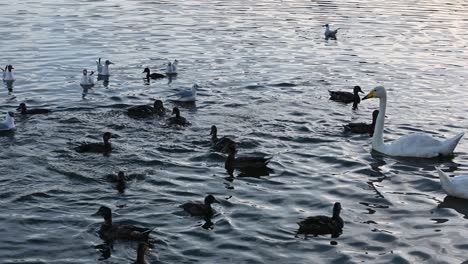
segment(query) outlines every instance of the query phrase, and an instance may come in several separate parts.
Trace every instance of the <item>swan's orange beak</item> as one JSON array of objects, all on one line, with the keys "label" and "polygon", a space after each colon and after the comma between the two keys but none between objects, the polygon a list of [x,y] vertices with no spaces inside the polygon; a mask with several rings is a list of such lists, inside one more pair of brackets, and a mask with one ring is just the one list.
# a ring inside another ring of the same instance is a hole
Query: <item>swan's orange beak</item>
[{"label": "swan's orange beak", "polygon": [[375,97],[374,96],[374,91],[369,92],[364,98],[361,99],[363,100],[371,98]]}]

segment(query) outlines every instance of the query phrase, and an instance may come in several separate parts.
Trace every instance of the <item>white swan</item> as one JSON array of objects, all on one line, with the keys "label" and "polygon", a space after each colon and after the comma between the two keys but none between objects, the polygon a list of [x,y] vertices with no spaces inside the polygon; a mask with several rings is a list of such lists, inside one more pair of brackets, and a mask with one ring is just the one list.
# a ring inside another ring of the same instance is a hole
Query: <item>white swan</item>
[{"label": "white swan", "polygon": [[178,60],[174,60],[174,62],[173,63],[169,62],[168,63],[166,70],[166,74],[169,75],[175,75],[179,72],[177,72]]},{"label": "white swan", "polygon": [[371,92],[363,98],[363,100],[371,98],[380,98],[379,108],[379,112],[376,123],[374,134],[372,138],[372,148],[377,151],[392,156],[429,158],[441,155],[448,155],[452,154],[459,141],[463,137],[464,133],[462,132],[450,139],[441,141],[427,134],[420,133],[407,135],[401,137],[390,143],[384,143],[383,136],[384,124],[384,120],[386,112],[386,108],[387,96],[385,88],[382,85],[374,88]]},{"label": "white swan", "polygon": [[115,63],[113,63],[108,60],[105,61],[104,65],[101,64],[101,58],[99,58],[97,62],[96,60],[97,68],[98,75],[107,76],[109,76],[109,65]]},{"label": "white swan", "polygon": [[9,112],[10,113],[7,113],[5,118],[4,121],[0,122],[0,131],[4,131],[11,130],[15,128],[15,125],[13,117],[13,113]]},{"label": "white swan", "polygon": [[441,185],[444,191],[449,195],[455,197],[466,199],[468,199],[468,175],[462,175],[451,178],[440,169],[441,168],[436,167],[437,170],[439,175]]},{"label": "white swan", "polygon": [[83,71],[82,79],[81,77],[80,85],[85,86],[93,86],[94,84],[94,75],[93,77],[94,72],[92,71],[90,75],[87,75],[87,71],[85,68]]},{"label": "white swan", "polygon": [[7,65],[3,71],[3,81],[15,81],[16,79],[12,70],[14,69],[12,65]]},{"label": "white swan", "polygon": [[194,84],[190,90],[181,91],[179,92],[168,96],[179,96],[179,98],[171,100],[173,101],[184,102],[192,102],[196,101],[196,94],[197,88],[199,88],[201,87],[196,84]]},{"label": "white swan", "polygon": [[338,28],[334,30],[330,30],[329,25],[330,24],[325,24],[324,27],[326,28],[324,33],[325,37],[326,40],[331,39],[336,40],[336,35],[339,29],[340,28]]}]

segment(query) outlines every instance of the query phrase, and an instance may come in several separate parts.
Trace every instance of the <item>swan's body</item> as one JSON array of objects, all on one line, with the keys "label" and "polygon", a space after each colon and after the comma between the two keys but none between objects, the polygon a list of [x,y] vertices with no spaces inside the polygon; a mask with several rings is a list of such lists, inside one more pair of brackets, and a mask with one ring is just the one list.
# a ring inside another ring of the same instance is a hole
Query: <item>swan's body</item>
[{"label": "swan's body", "polygon": [[196,98],[197,88],[201,88],[196,84],[194,84],[191,89],[192,90],[188,90],[182,91],[168,96],[178,96],[178,98],[177,99],[173,99],[173,101],[184,102],[192,102],[196,101]]},{"label": "swan's body", "polygon": [[441,155],[444,156],[452,154],[459,141],[463,137],[464,133],[462,132],[450,139],[442,141],[435,138],[427,134],[420,133],[407,135],[401,137],[389,143],[384,143],[383,136],[384,122],[386,110],[386,101],[387,97],[385,88],[382,86],[378,86],[371,91],[368,95],[363,98],[363,100],[370,98],[380,98],[379,111],[372,139],[372,148],[377,151],[391,156],[410,157],[429,158],[436,157]]},{"label": "swan's body", "polygon": [[105,61],[104,65],[101,64],[101,58],[99,58],[97,62],[96,60],[97,68],[98,75],[104,76],[108,76],[110,75],[109,70],[109,65],[113,63],[108,60]]},{"label": "swan's body", "polygon": [[15,129],[15,125],[13,115],[12,113],[7,113],[5,117],[4,121],[0,122],[0,131],[6,131]]},{"label": "swan's body", "polygon": [[331,39],[336,40],[336,35],[338,31],[339,28],[338,28],[334,30],[330,30],[328,23],[323,26],[326,28],[324,33],[325,37],[326,40]]},{"label": "swan's body", "polygon": [[468,175],[464,175],[458,176],[451,178],[441,170],[440,169],[436,167],[437,170],[439,175],[441,185],[443,189],[448,195],[464,199],[468,199]]},{"label": "swan's body", "polygon": [[89,87],[94,86],[94,75],[93,77],[94,72],[92,71],[90,75],[87,74],[87,70],[85,68],[83,71],[82,79],[81,77],[80,85]]},{"label": "swan's body", "polygon": [[3,71],[3,81],[10,82],[15,81],[16,79],[12,70],[14,69],[12,65],[7,65]]},{"label": "swan's body", "polygon": [[166,74],[169,75],[177,75],[178,72],[177,71],[178,61],[176,60],[175,59],[173,63],[169,62],[168,63],[166,70]]}]

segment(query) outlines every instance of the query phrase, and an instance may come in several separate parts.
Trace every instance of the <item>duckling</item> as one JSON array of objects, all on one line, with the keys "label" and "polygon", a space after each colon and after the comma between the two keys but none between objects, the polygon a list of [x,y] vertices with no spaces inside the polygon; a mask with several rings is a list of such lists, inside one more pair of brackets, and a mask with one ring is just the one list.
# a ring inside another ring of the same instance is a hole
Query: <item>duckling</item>
[{"label": "duckling", "polygon": [[199,216],[204,217],[211,218],[214,213],[215,213],[214,209],[212,209],[211,204],[215,203],[219,203],[219,201],[217,201],[213,195],[209,195],[204,198],[204,203],[196,202],[188,202],[179,206],[179,207],[183,208],[186,212],[193,216]]},{"label": "duckling", "polygon": [[111,133],[106,131],[103,135],[103,139],[104,143],[85,143],[75,148],[76,151],[80,153],[88,152],[99,153],[108,153],[112,151],[112,147],[110,142],[109,141],[111,137]]},{"label": "duckling", "polygon": [[235,142],[232,140],[224,136],[224,137],[218,139],[217,134],[217,128],[214,124],[212,127],[211,125],[211,130],[210,135],[212,136],[211,141],[212,145],[212,149],[218,152],[224,152],[224,153],[228,152],[228,149],[229,145],[234,144],[235,146]]},{"label": "duckling", "polygon": [[353,91],[353,93],[340,91],[329,91],[330,96],[330,100],[338,101],[341,102],[346,103],[350,103],[359,104],[361,100],[358,93],[363,93],[363,92],[360,87],[361,86],[354,86]]},{"label": "duckling", "polygon": [[20,104],[17,109],[18,110],[20,110],[20,112],[22,115],[26,115],[43,114],[47,114],[51,112],[50,110],[46,109],[27,109],[27,107],[25,103],[20,103]]},{"label": "duckling", "polygon": [[158,73],[150,73],[150,70],[147,66],[142,73],[146,73],[146,79],[155,79],[166,78],[166,76],[162,74]]},{"label": "duckling", "polygon": [[91,73],[88,77],[87,70],[88,69],[83,69],[83,75],[80,82],[80,85],[90,87],[94,86],[94,75],[93,77],[94,72],[92,70]]},{"label": "duckling", "polygon": [[371,137],[373,136],[375,124],[379,113],[379,110],[374,110],[372,114],[372,122],[371,124],[363,123],[347,123],[349,124],[343,126],[345,131],[348,131],[355,134],[365,134],[369,133]]},{"label": "duckling", "polygon": [[8,82],[12,82],[16,80],[16,79],[12,70],[15,68],[11,65],[7,65],[4,70],[3,68],[3,81]]},{"label": "duckling", "polygon": [[0,131],[6,131],[15,129],[15,125],[13,116],[15,115],[11,112],[8,112],[5,117],[4,121],[0,122]]},{"label": "duckling", "polygon": [[270,161],[272,157],[245,156],[241,157],[236,157],[236,152],[237,152],[235,143],[228,146],[228,156],[225,162],[225,169],[232,178],[233,176],[234,169],[243,170],[265,168]]},{"label": "duckling", "polygon": [[336,36],[337,33],[339,28],[338,28],[334,30],[330,30],[329,25],[330,24],[326,24],[322,26],[326,28],[324,33],[325,37],[326,40],[330,39],[335,40],[337,39]]},{"label": "duckling", "polygon": [[172,115],[175,115],[175,117],[171,117],[167,119],[167,123],[171,124],[172,125],[187,126],[191,124],[184,118],[185,117],[180,116],[180,110],[176,107],[174,107],[172,113]]},{"label": "duckling", "polygon": [[93,216],[100,216],[104,218],[104,223],[102,223],[99,232],[100,238],[106,241],[121,240],[140,240],[147,241],[151,232],[154,228],[151,229],[139,227],[127,224],[116,224],[112,222],[112,214],[111,209],[105,206],[101,206],[98,210]]},{"label": "duckling", "polygon": [[173,99],[173,101],[182,102],[194,102],[196,101],[196,97],[197,89],[201,87],[194,83],[191,89],[191,90],[180,91],[180,92],[170,95],[169,96],[169,97],[174,96],[179,96],[179,98],[175,99]]},{"label": "duckling", "polygon": [[168,63],[166,70],[166,75],[171,75],[173,76],[178,74],[177,69],[178,63],[177,59],[176,61],[175,59],[173,63],[169,62]]},{"label": "duckling", "polygon": [[98,75],[105,76],[109,76],[109,65],[115,63],[113,63],[108,60],[106,60],[104,65],[101,64],[101,58],[99,58],[97,62],[96,60],[97,65],[97,69]]},{"label": "duckling", "polygon": [[128,114],[130,117],[137,118],[145,118],[150,117],[154,115],[156,115],[160,116],[165,114],[165,111],[162,100],[156,100],[154,103],[153,107],[146,105],[134,106],[129,108],[128,110]]},{"label": "duckling", "polygon": [[137,258],[134,264],[148,264],[145,257],[146,250],[148,249],[148,244],[146,243],[139,243],[137,251]]},{"label": "duckling", "polygon": [[315,236],[322,235],[331,234],[333,239],[342,234],[342,230],[344,225],[342,218],[340,217],[341,205],[339,202],[336,202],[333,207],[333,213],[332,217],[324,216],[322,215],[309,217],[302,221],[298,222],[299,228],[296,234],[311,234]]}]

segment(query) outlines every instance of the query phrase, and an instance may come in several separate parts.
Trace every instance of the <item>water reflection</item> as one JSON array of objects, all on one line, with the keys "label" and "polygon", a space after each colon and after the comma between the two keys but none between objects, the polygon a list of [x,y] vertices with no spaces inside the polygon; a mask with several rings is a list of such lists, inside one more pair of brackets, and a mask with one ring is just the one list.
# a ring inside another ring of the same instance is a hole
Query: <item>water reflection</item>
[{"label": "water reflection", "polygon": [[453,209],[464,216],[465,219],[468,219],[468,200],[455,197],[454,197],[447,195],[444,199],[438,206],[438,208],[449,208]]}]

